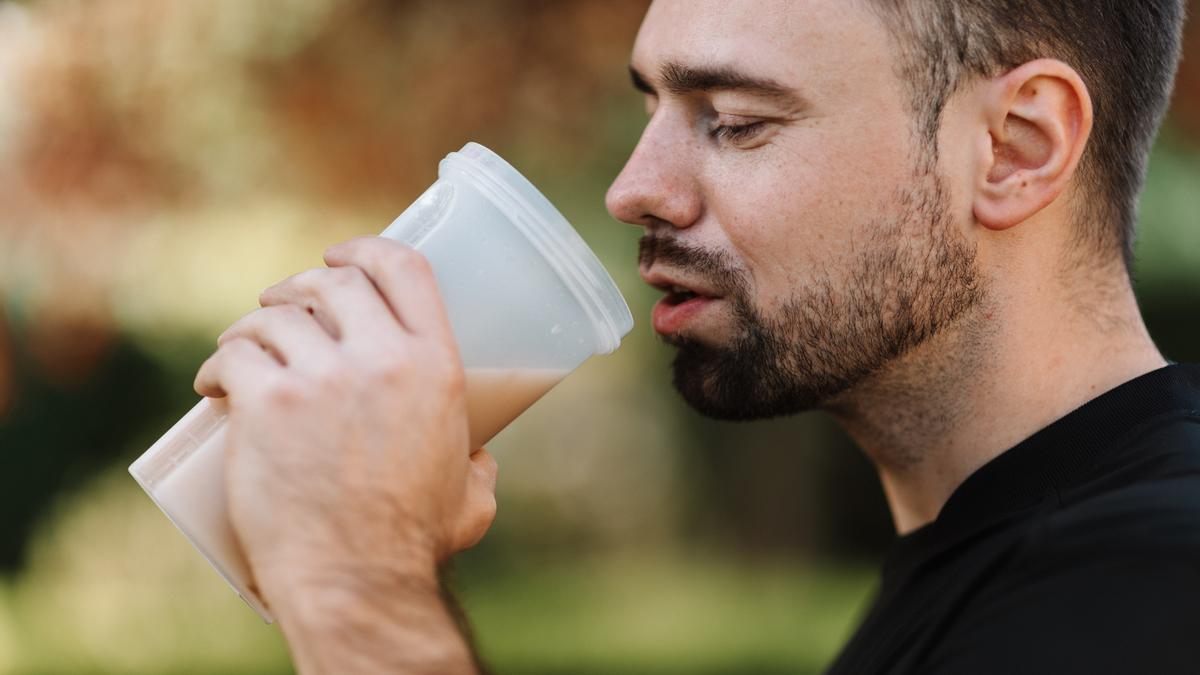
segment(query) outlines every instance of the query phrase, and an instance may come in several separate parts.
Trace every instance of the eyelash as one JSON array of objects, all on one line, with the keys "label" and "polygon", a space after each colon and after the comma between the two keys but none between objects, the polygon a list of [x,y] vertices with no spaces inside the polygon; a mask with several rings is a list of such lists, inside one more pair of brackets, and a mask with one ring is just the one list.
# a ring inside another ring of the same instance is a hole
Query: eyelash
[{"label": "eyelash", "polygon": [[723,141],[734,142],[745,140],[755,135],[766,124],[762,120],[742,125],[722,125],[715,128],[710,132],[713,138]]}]

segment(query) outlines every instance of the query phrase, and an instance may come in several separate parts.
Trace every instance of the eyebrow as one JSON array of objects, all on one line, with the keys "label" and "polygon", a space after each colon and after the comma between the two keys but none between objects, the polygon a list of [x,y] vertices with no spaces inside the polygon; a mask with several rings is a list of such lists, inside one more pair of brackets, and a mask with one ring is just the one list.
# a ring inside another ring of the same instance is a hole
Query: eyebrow
[{"label": "eyebrow", "polygon": [[[669,62],[662,66],[660,74],[664,89],[673,94],[682,95],[699,92],[722,91],[735,91],[773,100],[784,105],[799,106],[803,100],[794,90],[774,80],[750,75],[727,66],[701,67]],[[632,64],[629,69],[633,85],[637,90],[655,96],[658,92]]]}]

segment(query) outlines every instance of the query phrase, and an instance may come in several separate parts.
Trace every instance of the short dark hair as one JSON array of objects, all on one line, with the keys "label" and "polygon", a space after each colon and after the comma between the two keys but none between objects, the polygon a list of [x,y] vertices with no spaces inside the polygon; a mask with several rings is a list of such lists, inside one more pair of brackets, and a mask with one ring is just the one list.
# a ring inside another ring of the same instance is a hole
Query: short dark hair
[{"label": "short dark hair", "polygon": [[915,122],[927,152],[928,169],[937,159],[937,136],[945,104],[963,83],[974,77],[993,77],[1038,58],[1057,58],[1074,68],[1082,77],[1092,98],[1095,113],[1092,135],[1080,164],[1080,179],[1088,194],[1078,214],[1078,236],[1110,255],[1119,247],[1126,269],[1131,271],[1138,199],[1143,184],[1149,152],[1169,101],[1179,59],[1185,0],[869,0],[896,38],[900,53],[898,67],[910,90]]}]

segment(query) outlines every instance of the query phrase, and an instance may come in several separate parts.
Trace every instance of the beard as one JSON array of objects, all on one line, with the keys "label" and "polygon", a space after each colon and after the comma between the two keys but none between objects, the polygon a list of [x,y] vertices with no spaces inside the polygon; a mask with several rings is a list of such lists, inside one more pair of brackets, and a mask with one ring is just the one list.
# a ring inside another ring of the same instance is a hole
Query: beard
[{"label": "beard", "polygon": [[686,246],[674,240],[652,235],[643,238],[640,256],[643,265],[659,259],[702,276],[720,289],[733,310],[737,336],[725,345],[705,344],[682,333],[664,339],[678,350],[672,366],[674,386],[690,406],[708,417],[730,420],[750,420],[793,414],[821,406],[951,325],[983,300],[982,283],[975,250],[953,226],[943,181],[929,173],[912,186],[898,189],[887,206],[892,215],[868,223],[866,244],[849,247],[859,252],[839,276],[826,273],[788,299],[770,315],[754,308],[746,275],[724,254]]}]

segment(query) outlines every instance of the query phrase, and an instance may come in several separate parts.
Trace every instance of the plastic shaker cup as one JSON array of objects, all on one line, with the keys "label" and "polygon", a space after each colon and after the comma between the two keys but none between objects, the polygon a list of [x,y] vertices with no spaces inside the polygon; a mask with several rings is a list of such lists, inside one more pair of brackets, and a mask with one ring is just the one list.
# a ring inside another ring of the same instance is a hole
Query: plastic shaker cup
[{"label": "plastic shaker cup", "polygon": [[[502,158],[479,144],[471,143],[440,161],[438,180],[381,234],[416,248],[429,260],[439,285],[466,371],[471,449],[480,447],[591,355],[612,353],[634,324],[629,309],[609,274],[568,222],[538,190]],[[249,587],[251,575],[227,516],[224,481],[225,402],[205,397],[129,467],[130,473],[177,527],[247,603],[268,623],[274,618]]]}]

